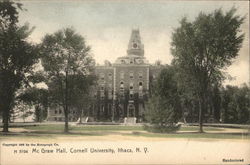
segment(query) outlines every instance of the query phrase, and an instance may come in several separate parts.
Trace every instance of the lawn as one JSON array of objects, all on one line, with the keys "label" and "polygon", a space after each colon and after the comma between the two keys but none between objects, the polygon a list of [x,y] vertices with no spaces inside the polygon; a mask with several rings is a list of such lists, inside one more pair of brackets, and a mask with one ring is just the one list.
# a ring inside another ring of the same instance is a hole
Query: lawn
[{"label": "lawn", "polygon": [[177,133],[179,132],[175,133],[166,134],[162,133],[148,133],[134,132],[131,134],[126,134],[129,136],[137,136],[148,137],[169,138],[192,138],[190,139],[196,138],[194,139],[200,138],[204,138],[221,139],[246,139],[250,140],[250,136],[249,134],[241,133],[208,133],[210,132],[202,133]]},{"label": "lawn", "polygon": [[[143,126],[134,126],[116,125],[80,125],[78,126],[70,126],[69,129],[73,131],[112,131],[144,131]],[[47,125],[31,126],[25,127],[25,129],[37,131],[63,131],[64,129],[64,125],[54,124],[52,125]],[[188,127],[180,127],[182,128],[178,131],[197,131],[200,129],[196,126],[190,126]],[[204,131],[222,131],[223,129],[223,128],[205,127],[204,126]]]},{"label": "lawn", "polygon": [[20,129],[20,132],[12,132],[8,134],[0,133],[0,139],[13,138],[33,138],[38,139],[36,138],[49,139],[55,139],[64,137],[67,139],[94,137],[99,137],[108,138],[111,136],[116,136],[123,137],[123,139],[127,137],[133,138],[136,140],[139,138],[146,138],[150,139],[155,138],[186,138],[197,139],[201,138],[218,139],[245,139],[250,140],[249,130],[247,134],[246,130],[240,129],[229,129],[233,132],[228,131],[224,128],[204,127],[204,131],[207,133],[198,133],[199,128],[196,126],[182,126],[178,132],[174,133],[154,133],[146,132],[143,128],[143,126],[136,126],[114,125],[70,125],[69,130],[70,128],[70,134],[64,134],[63,132],[64,128],[64,124],[49,124],[47,125],[27,126],[20,128],[16,128],[16,130]]}]

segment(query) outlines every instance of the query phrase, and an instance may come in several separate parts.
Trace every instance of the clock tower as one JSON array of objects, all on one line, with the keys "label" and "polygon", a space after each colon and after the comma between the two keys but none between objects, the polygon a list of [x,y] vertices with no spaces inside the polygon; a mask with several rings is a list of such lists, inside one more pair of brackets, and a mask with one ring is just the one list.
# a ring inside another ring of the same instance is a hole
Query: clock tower
[{"label": "clock tower", "polygon": [[127,52],[128,55],[143,56],[144,56],[144,46],[141,41],[140,33],[138,29],[133,29],[135,30],[132,30],[131,36],[129,42]]}]

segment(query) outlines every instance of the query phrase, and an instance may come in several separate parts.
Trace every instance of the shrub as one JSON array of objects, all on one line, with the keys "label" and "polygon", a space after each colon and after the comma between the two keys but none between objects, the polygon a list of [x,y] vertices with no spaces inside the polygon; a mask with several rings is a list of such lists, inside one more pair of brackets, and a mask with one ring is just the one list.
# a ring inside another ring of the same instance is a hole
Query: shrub
[{"label": "shrub", "polygon": [[179,124],[163,124],[165,125],[153,124],[149,125],[145,124],[143,128],[144,128],[144,130],[155,133],[171,133],[176,132],[180,129],[181,125]]}]

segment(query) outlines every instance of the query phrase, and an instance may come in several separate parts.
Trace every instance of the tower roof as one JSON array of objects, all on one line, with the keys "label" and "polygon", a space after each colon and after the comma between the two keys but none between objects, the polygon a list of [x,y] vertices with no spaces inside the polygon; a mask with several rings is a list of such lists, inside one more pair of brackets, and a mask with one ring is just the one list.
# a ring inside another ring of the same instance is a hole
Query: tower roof
[{"label": "tower roof", "polygon": [[133,29],[131,35],[128,46],[127,53],[129,55],[134,55],[143,56],[144,54],[144,45],[142,44],[140,34],[139,29]]}]

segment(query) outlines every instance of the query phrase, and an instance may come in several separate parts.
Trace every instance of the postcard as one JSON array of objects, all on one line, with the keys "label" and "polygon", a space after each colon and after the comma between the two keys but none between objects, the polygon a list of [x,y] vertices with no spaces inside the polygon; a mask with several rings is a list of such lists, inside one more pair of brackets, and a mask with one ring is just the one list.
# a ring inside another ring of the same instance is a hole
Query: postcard
[{"label": "postcard", "polygon": [[6,0],[0,2],[0,160],[0,165],[15,165],[100,164],[204,164],[232,165],[250,164],[250,76],[249,35],[249,1],[213,1],[126,0],[122,1],[110,0],[22,0],[18,1]]}]

